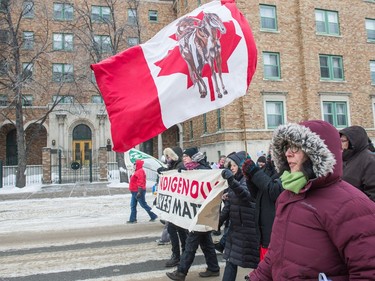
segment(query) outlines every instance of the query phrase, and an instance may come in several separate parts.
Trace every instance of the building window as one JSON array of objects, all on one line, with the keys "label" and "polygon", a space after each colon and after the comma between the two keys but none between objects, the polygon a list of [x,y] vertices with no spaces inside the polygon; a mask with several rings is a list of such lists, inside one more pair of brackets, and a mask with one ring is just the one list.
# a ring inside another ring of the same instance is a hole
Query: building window
[{"label": "building window", "polygon": [[107,6],[92,6],[92,12],[91,17],[93,21],[98,22],[107,22],[111,21],[111,12],[109,7]]},{"label": "building window", "polygon": [[56,82],[71,82],[74,80],[73,71],[73,65],[69,64],[53,64],[53,81]]},{"label": "building window", "polygon": [[73,7],[71,4],[65,3],[54,3],[53,8],[54,9],[53,13],[54,19],[59,20],[63,20],[68,21],[73,19]]},{"label": "building window", "polygon": [[206,133],[207,133],[207,115],[205,112],[203,115],[203,132]]},{"label": "building window", "polygon": [[128,46],[131,47],[139,44],[139,38],[137,37],[129,37],[127,38]]},{"label": "building window", "polygon": [[22,76],[23,80],[27,81],[31,81],[32,80],[33,68],[33,63],[27,62],[22,64],[23,69]]},{"label": "building window", "polygon": [[95,35],[94,38],[94,44],[96,49],[100,51],[100,53],[108,53],[112,52],[112,48],[110,36],[106,35]]},{"label": "building window", "polygon": [[158,12],[155,10],[149,10],[149,12],[148,17],[150,22],[157,22],[158,20]]},{"label": "building window", "polygon": [[269,79],[276,80],[281,78],[280,71],[280,62],[279,53],[277,53],[263,52],[264,72],[264,77],[265,79]]},{"label": "building window", "polygon": [[371,80],[371,84],[375,85],[375,59],[374,61],[370,61],[370,70]]},{"label": "building window", "polygon": [[365,27],[366,25],[367,39],[369,41],[375,41],[375,19],[366,19],[366,22]]},{"label": "building window", "polygon": [[0,75],[4,75],[7,74],[8,69],[8,65],[6,60],[4,59],[0,59]]},{"label": "building window", "polygon": [[33,96],[29,95],[23,95],[22,98],[22,105],[25,106],[32,106],[33,104]]},{"label": "building window", "polygon": [[0,12],[6,12],[8,11],[9,1],[10,0],[0,0]]},{"label": "building window", "polygon": [[338,35],[340,34],[339,30],[338,13],[339,12],[333,11],[322,10],[316,9],[315,11],[316,31],[317,33],[321,34],[334,35]]},{"label": "building window", "polygon": [[266,107],[266,125],[267,129],[273,129],[284,123],[284,102],[282,101],[266,101],[265,105]]},{"label": "building window", "polygon": [[102,96],[98,95],[93,95],[92,98],[92,103],[97,104],[103,104],[104,102]]},{"label": "building window", "polygon": [[34,34],[35,33],[26,31],[27,32],[23,32],[23,45],[22,43],[23,49],[25,49],[29,50],[33,49],[34,45]]},{"label": "building window", "polygon": [[191,119],[190,124],[190,138],[192,141],[193,137],[193,122]]},{"label": "building window", "polygon": [[53,103],[68,104],[69,104],[73,103],[74,99],[73,96],[65,95],[67,96],[54,95],[52,98]]},{"label": "building window", "polygon": [[5,95],[0,95],[0,106],[7,106],[8,104],[8,97]]},{"label": "building window", "polygon": [[54,33],[53,36],[53,49],[55,50],[59,50],[72,51],[73,49],[73,34],[63,33]]},{"label": "building window", "polygon": [[319,55],[320,65],[320,69],[321,79],[328,80],[340,80],[340,81],[344,80],[343,69],[343,61],[342,56],[326,55]]},{"label": "building window", "polygon": [[348,113],[347,106],[347,102],[343,101],[323,101],[323,113],[324,121],[326,121],[338,128],[348,127],[348,118],[347,111]]},{"label": "building window", "polygon": [[276,9],[276,7],[275,6],[265,5],[260,5],[260,12],[261,22],[260,26],[262,30],[269,30],[276,31],[277,29]]},{"label": "building window", "polygon": [[9,38],[9,31],[7,30],[0,30],[0,43],[7,43]]},{"label": "building window", "polygon": [[221,118],[221,110],[219,109],[217,109],[217,130],[221,130],[222,129]]},{"label": "building window", "polygon": [[137,24],[137,10],[135,9],[128,9],[128,23],[133,25],[136,24]]},{"label": "building window", "polygon": [[24,1],[23,4],[23,9],[22,16],[25,18],[33,18],[34,16],[34,5],[33,1]]}]

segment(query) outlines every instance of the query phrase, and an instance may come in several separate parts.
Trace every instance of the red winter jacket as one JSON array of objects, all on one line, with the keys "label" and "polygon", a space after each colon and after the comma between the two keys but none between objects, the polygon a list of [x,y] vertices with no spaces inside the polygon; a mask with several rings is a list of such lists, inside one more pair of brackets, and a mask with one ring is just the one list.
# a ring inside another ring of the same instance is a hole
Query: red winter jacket
[{"label": "red winter jacket", "polygon": [[145,172],[143,168],[144,161],[140,160],[136,160],[135,164],[136,166],[136,168],[134,174],[131,176],[129,186],[129,190],[132,192],[138,192],[138,188],[143,188],[141,189],[146,190],[146,176]]},{"label": "red winter jacket", "polygon": [[308,121],[300,124],[290,124],[281,126],[275,130],[271,144],[275,163],[278,170],[282,170],[288,165],[283,148],[287,143],[298,145],[312,161],[315,178],[308,181],[305,187],[297,195],[287,190],[278,197],[275,216],[269,249],[264,259],[250,275],[250,281],[266,281],[275,280],[279,281],[302,280],[317,281],[319,273],[325,273],[330,280],[335,281],[360,280],[375,280],[375,203],[359,190],[341,179],[342,171],[341,145],[338,132],[333,126],[323,121]]}]

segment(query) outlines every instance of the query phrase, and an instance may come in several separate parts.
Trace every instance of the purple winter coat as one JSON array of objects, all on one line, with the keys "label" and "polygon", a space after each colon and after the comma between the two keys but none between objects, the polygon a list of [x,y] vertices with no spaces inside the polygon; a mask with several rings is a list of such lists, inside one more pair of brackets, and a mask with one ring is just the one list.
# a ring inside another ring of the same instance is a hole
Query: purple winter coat
[{"label": "purple winter coat", "polygon": [[299,194],[295,194],[287,190],[280,195],[277,201],[276,215],[272,231],[269,249],[264,259],[250,275],[250,281],[287,280],[312,280],[317,281],[319,272],[325,273],[331,281],[362,280],[375,280],[375,203],[359,190],[341,179],[342,171],[341,145],[338,131],[328,123],[323,121],[308,121],[298,124],[282,125],[275,130],[271,144],[273,151],[273,158],[278,171],[287,169],[288,165],[283,148],[288,143],[297,145],[305,152],[312,162],[315,178],[309,181]]}]

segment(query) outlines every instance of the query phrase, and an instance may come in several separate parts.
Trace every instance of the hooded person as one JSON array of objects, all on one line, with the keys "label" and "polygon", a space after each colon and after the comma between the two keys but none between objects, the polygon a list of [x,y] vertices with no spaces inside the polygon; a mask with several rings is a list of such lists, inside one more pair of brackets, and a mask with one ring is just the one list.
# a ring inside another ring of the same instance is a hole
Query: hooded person
[{"label": "hooded person", "polygon": [[259,263],[258,268],[249,274],[249,280],[256,281],[317,280],[319,273],[325,273],[328,278],[335,281],[358,280],[374,280],[375,272],[375,204],[363,193],[345,181],[341,180],[342,172],[342,154],[339,134],[336,128],[327,122],[319,120],[315,120],[294,124],[281,125],[274,131],[271,145],[274,162],[277,170],[283,173],[280,177],[284,190],[279,196],[276,203],[276,214],[272,230],[269,248],[264,260]]},{"label": "hooded person", "polygon": [[135,173],[131,176],[129,184],[129,190],[131,193],[131,200],[130,204],[131,212],[129,220],[127,223],[137,223],[137,204],[139,203],[142,208],[147,212],[150,217],[150,221],[155,221],[158,216],[151,211],[151,207],[147,203],[145,199],[146,189],[146,176],[145,172],[143,168],[144,161],[138,159],[135,163]]},{"label": "hooded person", "polygon": [[226,261],[226,265],[224,271],[223,280],[228,281],[232,281],[236,280],[238,266],[245,268],[256,268],[259,261],[259,245],[257,233],[255,225],[255,202],[251,195],[246,183],[246,179],[243,174],[241,168],[247,157],[247,153],[244,151],[228,154],[226,163],[229,168],[225,168],[222,172],[222,177],[228,181],[228,189],[227,198],[224,202],[224,206],[221,212],[219,220],[219,229],[226,219],[230,221],[228,230],[224,235],[226,236],[223,257]]},{"label": "hooded person", "polygon": [[369,145],[369,139],[365,129],[359,126],[351,126],[344,129],[340,130],[341,145],[343,150],[342,154],[343,160],[343,175],[342,179],[348,182],[366,194],[371,200],[375,201],[375,155],[368,149]]}]

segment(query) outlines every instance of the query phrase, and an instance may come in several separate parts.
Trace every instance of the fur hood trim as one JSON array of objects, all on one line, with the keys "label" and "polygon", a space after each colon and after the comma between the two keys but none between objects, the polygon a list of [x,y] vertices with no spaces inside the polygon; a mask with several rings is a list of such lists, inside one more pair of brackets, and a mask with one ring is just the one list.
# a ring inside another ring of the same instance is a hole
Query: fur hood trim
[{"label": "fur hood trim", "polygon": [[325,143],[318,134],[310,130],[310,128],[299,124],[292,123],[280,126],[274,131],[271,143],[272,154],[275,165],[278,172],[289,170],[289,166],[283,149],[286,145],[291,144],[301,148],[304,153],[309,157],[313,165],[313,170],[317,178],[324,177],[333,172],[336,162],[334,154],[330,151]]},{"label": "fur hood trim", "polygon": [[174,161],[178,161],[179,159],[179,157],[175,151],[171,148],[168,147],[164,149],[163,153],[166,158],[167,158],[167,156]]}]

